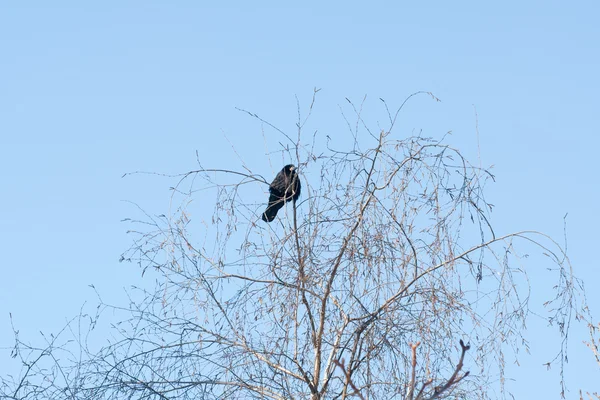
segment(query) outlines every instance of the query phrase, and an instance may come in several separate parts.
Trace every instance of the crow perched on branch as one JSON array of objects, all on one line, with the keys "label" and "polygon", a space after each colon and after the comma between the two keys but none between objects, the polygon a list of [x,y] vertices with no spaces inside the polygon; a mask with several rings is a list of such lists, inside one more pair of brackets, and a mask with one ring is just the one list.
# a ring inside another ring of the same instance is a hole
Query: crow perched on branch
[{"label": "crow perched on branch", "polygon": [[276,176],[269,188],[270,195],[268,205],[262,216],[263,221],[268,222],[273,221],[279,210],[283,207],[284,203],[291,200],[295,203],[300,195],[301,189],[301,185],[294,165],[288,164]]}]

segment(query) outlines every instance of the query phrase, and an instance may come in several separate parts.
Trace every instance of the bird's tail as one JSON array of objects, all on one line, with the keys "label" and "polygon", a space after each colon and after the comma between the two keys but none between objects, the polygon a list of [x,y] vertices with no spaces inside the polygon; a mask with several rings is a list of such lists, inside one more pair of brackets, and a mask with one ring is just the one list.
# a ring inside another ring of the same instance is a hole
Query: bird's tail
[{"label": "bird's tail", "polygon": [[275,218],[279,210],[283,207],[284,203],[283,199],[277,196],[278,195],[271,194],[269,200],[268,205],[265,211],[262,216],[263,221],[268,222],[272,222]]},{"label": "bird's tail", "polygon": [[271,206],[268,206],[264,213],[262,215],[262,220],[266,222],[272,222],[275,218],[277,214],[278,210],[279,209],[275,207],[270,205]]}]

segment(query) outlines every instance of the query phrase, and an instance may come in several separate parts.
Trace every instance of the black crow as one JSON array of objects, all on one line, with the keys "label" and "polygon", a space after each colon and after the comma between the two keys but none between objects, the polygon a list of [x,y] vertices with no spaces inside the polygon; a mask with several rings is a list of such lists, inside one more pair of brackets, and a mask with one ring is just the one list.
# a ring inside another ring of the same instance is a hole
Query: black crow
[{"label": "black crow", "polygon": [[301,185],[294,165],[288,164],[276,176],[269,188],[270,195],[268,205],[262,216],[263,221],[268,222],[273,221],[277,214],[278,210],[282,208],[285,202],[292,200],[295,202],[300,195],[301,189]]}]

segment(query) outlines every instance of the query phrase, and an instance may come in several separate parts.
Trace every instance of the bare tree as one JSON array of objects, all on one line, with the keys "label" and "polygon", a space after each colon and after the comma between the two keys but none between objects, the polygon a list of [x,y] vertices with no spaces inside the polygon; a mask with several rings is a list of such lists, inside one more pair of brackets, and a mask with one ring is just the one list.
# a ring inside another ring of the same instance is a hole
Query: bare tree
[{"label": "bare tree", "polygon": [[[543,253],[556,295],[546,303],[550,320],[563,337],[551,361],[562,366],[570,321],[578,290],[567,258],[560,246],[545,234],[530,230],[496,235],[490,221],[491,204],[485,201],[484,186],[494,178],[490,171],[471,164],[460,151],[441,140],[420,135],[402,138],[396,127],[403,106],[412,96],[425,93],[414,93],[392,113],[385,102],[386,120],[375,130],[362,118],[363,105],[348,104],[342,112],[348,127],[344,143],[305,131],[316,97],[303,116],[298,105],[297,131],[291,134],[242,109],[279,138],[276,151],[269,152],[297,165],[303,194],[298,202],[288,203],[270,225],[261,221],[269,180],[242,164],[238,170],[205,168],[199,161],[197,170],[173,177],[172,209],[168,214],[132,220],[133,245],[121,259],[139,264],[143,273],[158,276],[155,290],[134,290],[130,307],[100,306],[99,313],[109,308],[128,316],[115,326],[112,342],[97,351],[89,350],[78,334],[79,354],[51,341],[38,349],[17,340],[14,355],[22,358],[25,367],[19,379],[3,379],[2,395],[15,399],[249,399],[426,399],[495,398],[504,394],[505,352],[528,347],[522,332],[529,313],[529,283],[527,259],[518,247]],[[215,205],[210,218],[191,218],[192,200]],[[67,352],[66,360],[39,367],[35,358],[55,357],[59,351]],[[285,163],[273,165],[276,172]]]}]

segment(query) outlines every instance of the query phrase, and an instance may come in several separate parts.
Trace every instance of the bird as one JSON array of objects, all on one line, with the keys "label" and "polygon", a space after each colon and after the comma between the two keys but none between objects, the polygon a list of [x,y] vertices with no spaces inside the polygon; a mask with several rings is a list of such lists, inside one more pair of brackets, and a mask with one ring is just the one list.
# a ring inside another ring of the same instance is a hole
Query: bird
[{"label": "bird", "polygon": [[278,211],[283,207],[284,203],[291,200],[295,203],[300,195],[301,189],[300,181],[297,174],[296,168],[293,164],[288,164],[278,173],[270,185],[269,188],[270,195],[268,204],[266,209],[262,215],[262,220],[266,222],[272,222],[276,216]]}]

